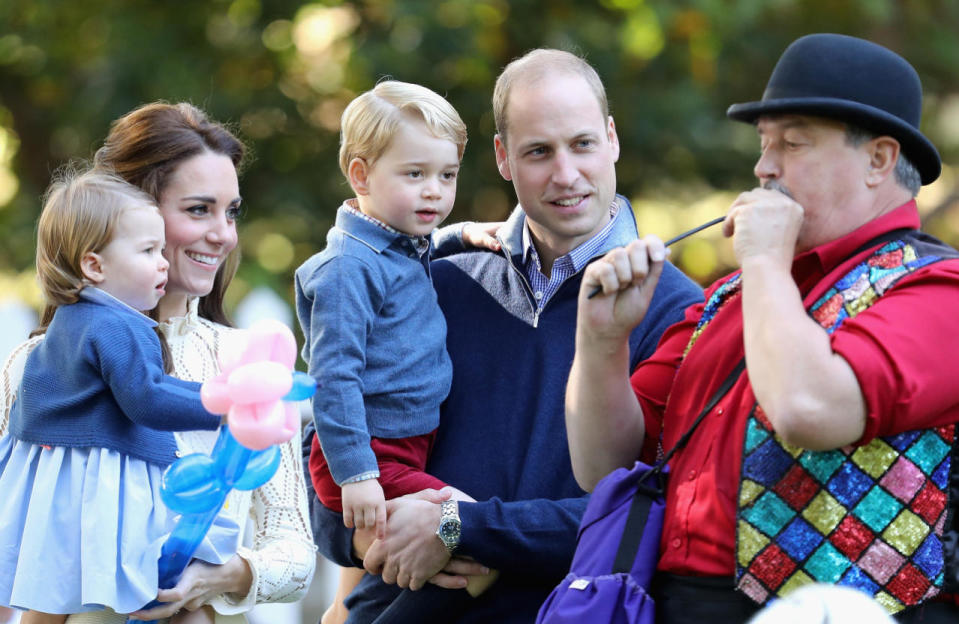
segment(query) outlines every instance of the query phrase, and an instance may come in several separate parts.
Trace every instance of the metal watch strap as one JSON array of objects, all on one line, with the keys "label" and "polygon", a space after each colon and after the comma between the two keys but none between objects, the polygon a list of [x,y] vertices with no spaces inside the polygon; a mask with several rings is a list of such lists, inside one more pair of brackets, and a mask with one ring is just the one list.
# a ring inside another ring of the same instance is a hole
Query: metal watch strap
[{"label": "metal watch strap", "polygon": [[454,500],[446,500],[441,505],[441,514],[440,523],[436,534],[448,549],[452,553],[459,544],[461,525],[458,510],[458,503]]}]

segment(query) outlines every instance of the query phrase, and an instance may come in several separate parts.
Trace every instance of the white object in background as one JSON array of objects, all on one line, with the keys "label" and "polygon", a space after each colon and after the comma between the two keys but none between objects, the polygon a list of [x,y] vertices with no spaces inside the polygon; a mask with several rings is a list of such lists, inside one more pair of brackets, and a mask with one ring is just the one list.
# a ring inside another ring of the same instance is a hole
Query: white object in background
[{"label": "white object in background", "polygon": [[290,306],[270,288],[263,286],[258,286],[250,291],[239,303],[236,307],[234,317],[238,327],[247,328],[255,322],[264,318],[277,320],[292,328],[293,316]]},{"label": "white object in background", "polygon": [[36,328],[38,320],[35,311],[24,303],[16,299],[0,300],[0,327],[4,328],[0,335],[0,362],[5,361],[7,357],[13,350],[17,346],[26,339],[31,331]]},{"label": "white object in background", "polygon": [[246,614],[249,624],[301,624],[302,620],[302,611],[301,600],[293,603],[265,603],[257,605],[255,608]]}]

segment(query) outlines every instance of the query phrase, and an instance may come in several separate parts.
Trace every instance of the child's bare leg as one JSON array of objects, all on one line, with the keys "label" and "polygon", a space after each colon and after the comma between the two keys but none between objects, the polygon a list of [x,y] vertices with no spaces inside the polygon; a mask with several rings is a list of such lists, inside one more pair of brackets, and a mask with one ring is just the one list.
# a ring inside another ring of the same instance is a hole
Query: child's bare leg
[{"label": "child's bare leg", "polygon": [[340,580],[333,601],[322,616],[320,624],[344,624],[348,616],[348,611],[345,605],[345,599],[361,580],[365,572],[360,568],[349,568],[343,567],[340,572]]},{"label": "child's bare leg", "polygon": [[170,619],[171,624],[214,624],[215,618],[215,613],[213,609],[210,605],[205,605],[200,608],[192,612],[185,609],[181,610]]},{"label": "child's bare leg", "polygon": [[482,575],[468,576],[466,590],[474,598],[480,595],[496,582],[499,574],[498,570],[491,569],[487,575]]},{"label": "child's bare leg", "polygon": [[20,624],[63,624],[68,616],[64,614],[50,614],[32,610],[21,613]]}]

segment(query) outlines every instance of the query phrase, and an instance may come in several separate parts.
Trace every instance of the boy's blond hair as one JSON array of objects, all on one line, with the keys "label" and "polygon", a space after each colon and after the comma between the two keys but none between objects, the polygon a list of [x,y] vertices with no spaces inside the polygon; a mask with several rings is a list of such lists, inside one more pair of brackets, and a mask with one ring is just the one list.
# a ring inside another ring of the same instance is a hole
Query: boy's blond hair
[{"label": "boy's blond hair", "polygon": [[467,140],[466,126],[452,105],[440,95],[423,86],[394,80],[383,80],[372,89],[355,98],[344,111],[341,120],[339,162],[342,173],[349,179],[349,163],[355,158],[365,159],[368,164],[373,164],[389,146],[401,123],[411,115],[422,120],[435,137],[452,141],[457,147],[458,158],[462,158]]},{"label": "boy's blond hair", "polygon": [[507,108],[510,93],[514,85],[534,83],[544,78],[549,73],[553,72],[566,75],[579,76],[585,80],[593,92],[600,106],[604,121],[609,115],[608,101],[603,83],[594,68],[584,59],[569,52],[556,49],[540,48],[535,49],[512,61],[502,71],[495,84],[492,104],[496,131],[503,143],[507,142],[508,125]]},{"label": "boy's blond hair", "polygon": [[58,172],[44,195],[44,204],[38,224],[38,237],[36,258],[37,278],[47,302],[55,307],[76,302],[80,291],[85,285],[81,264],[82,257],[89,252],[98,253],[112,240],[120,215],[130,209],[148,207],[157,210],[155,200],[148,194],[115,175],[98,171],[78,172],[70,167]]}]

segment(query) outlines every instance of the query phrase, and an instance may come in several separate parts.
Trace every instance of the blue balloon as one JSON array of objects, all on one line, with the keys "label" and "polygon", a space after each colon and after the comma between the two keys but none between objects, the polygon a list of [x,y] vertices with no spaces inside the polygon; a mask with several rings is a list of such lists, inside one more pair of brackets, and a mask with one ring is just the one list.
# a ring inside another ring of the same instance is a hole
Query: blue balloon
[{"label": "blue balloon", "polygon": [[293,384],[291,390],[284,396],[282,400],[287,401],[300,401],[311,397],[315,394],[316,388],[316,380],[307,374],[296,370],[293,374]]},{"label": "blue balloon", "polygon": [[233,485],[236,490],[250,490],[258,488],[271,479],[278,469],[281,459],[280,449],[275,445],[261,451],[255,451],[247,464],[245,471]]},{"label": "blue balloon", "polygon": [[[249,490],[264,484],[275,474],[281,459],[279,448],[275,446],[259,451],[253,451],[239,444],[225,425],[220,428],[219,438],[209,456],[197,453],[182,457],[167,468],[163,475],[160,490],[161,498],[168,508],[181,514],[171,534],[162,547],[158,564],[159,588],[165,589],[174,587],[223,506],[231,489]],[[149,609],[162,604],[155,600],[142,608]]]},{"label": "blue balloon", "polygon": [[164,472],[160,489],[160,495],[165,505],[173,511],[182,514],[195,514],[207,511],[214,507],[221,498],[225,498],[225,494],[228,490],[222,480],[216,476],[214,461],[208,456],[196,453],[181,458],[174,463]]}]

